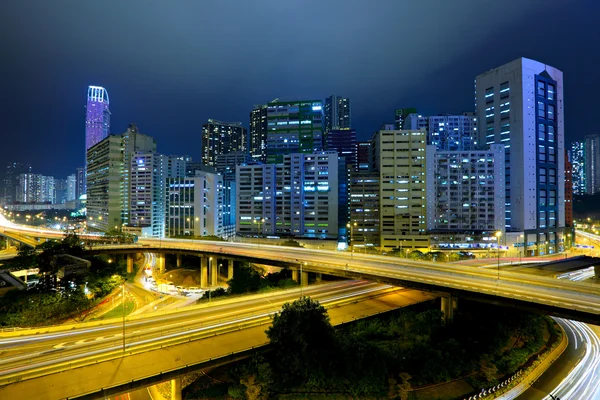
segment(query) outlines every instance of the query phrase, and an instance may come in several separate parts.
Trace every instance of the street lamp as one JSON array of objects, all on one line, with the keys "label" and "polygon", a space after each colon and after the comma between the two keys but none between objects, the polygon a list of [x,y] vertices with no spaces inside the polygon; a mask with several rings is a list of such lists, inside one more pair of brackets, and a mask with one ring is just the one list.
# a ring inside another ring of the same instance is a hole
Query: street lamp
[{"label": "street lamp", "polygon": [[125,295],[124,284],[123,282],[122,289],[122,309],[123,307],[122,321],[123,335],[122,333],[123,341],[123,352],[125,352],[125,344],[126,346],[125,339]]},{"label": "street lamp", "polygon": [[499,243],[501,235],[502,235],[501,231],[497,231],[495,234],[495,235],[497,239],[497,265],[498,281],[500,277],[500,247]]},{"label": "street lamp", "polygon": [[[208,268],[212,276],[212,259],[214,258],[210,257],[209,258],[209,268]],[[210,284],[209,287],[209,304],[211,301],[211,293]]]},{"label": "street lamp", "polygon": [[522,255],[525,248],[524,236],[522,233],[519,237],[521,240],[521,244],[522,248],[520,248],[519,253],[519,264],[521,264],[522,260]]},{"label": "street lamp", "polygon": [[353,237],[353,227],[356,227],[357,225],[357,223],[355,221],[353,224],[349,223],[347,223],[347,228],[351,229],[350,230],[350,236],[351,250],[353,253],[354,248]]}]

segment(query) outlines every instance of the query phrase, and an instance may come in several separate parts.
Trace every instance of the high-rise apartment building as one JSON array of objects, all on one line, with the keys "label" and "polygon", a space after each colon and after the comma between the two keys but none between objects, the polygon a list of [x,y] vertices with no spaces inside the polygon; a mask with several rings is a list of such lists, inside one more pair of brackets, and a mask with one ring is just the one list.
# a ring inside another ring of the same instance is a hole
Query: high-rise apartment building
[{"label": "high-rise apartment building", "polygon": [[573,173],[572,164],[569,159],[568,154],[565,154],[565,227],[573,227]]},{"label": "high-rise apartment building", "polygon": [[415,114],[410,114],[406,116],[403,123],[404,129],[413,130],[417,130],[424,129],[427,133],[427,144],[434,145],[440,150],[450,151],[467,150],[474,148],[476,140],[477,127],[477,119],[474,113],[464,113],[461,115],[448,115],[426,116]]},{"label": "high-rise apartment building", "polygon": [[327,151],[336,151],[339,157],[343,157],[348,168],[354,170],[358,170],[358,152],[356,136],[356,131],[352,129],[348,129],[344,130],[330,130],[326,136],[326,145],[325,147]]},{"label": "high-rise apartment building", "polygon": [[66,201],[73,201],[77,199],[76,192],[76,174],[72,174],[67,177]]},{"label": "high-rise apartment building", "polygon": [[272,235],[317,238],[338,238],[338,206],[339,188],[338,181],[338,157],[336,152],[319,152],[311,154],[303,154],[297,153],[285,155],[283,163],[279,164],[253,165],[240,165],[236,170],[237,202],[236,231],[246,235]]},{"label": "high-rise apartment building", "polygon": [[89,86],[87,95],[86,116],[86,150],[98,143],[109,135],[110,127],[109,97],[105,88],[97,86]]},{"label": "high-rise apartment building", "polygon": [[248,152],[237,151],[217,156],[216,165],[216,169],[217,173],[221,174],[223,178],[223,228],[225,237],[230,237],[235,235],[237,197],[236,186],[236,169],[240,164],[249,165],[257,163]]},{"label": "high-rise apartment building", "polygon": [[487,231],[492,238],[495,232],[504,230],[505,206],[503,197],[505,192],[504,181],[504,145],[491,145],[489,150],[452,151],[438,150],[435,145],[428,145],[426,152],[427,175],[426,179],[427,207],[427,231],[440,231],[460,233],[467,231]]},{"label": "high-rise apartment building", "polygon": [[254,161],[265,163],[267,160],[267,140],[268,124],[267,105],[258,105],[250,112],[249,151]]},{"label": "high-rise apartment building", "polygon": [[5,170],[4,177],[4,204],[14,204],[17,200],[17,190],[19,186],[19,176],[22,174],[31,174],[31,167],[29,164],[17,163],[8,163]]},{"label": "high-rise apartment building", "polygon": [[166,179],[171,178],[185,178],[185,161],[181,158],[168,156],[150,152],[138,152],[133,155],[131,162],[131,193],[129,226],[140,228],[142,236],[165,237],[166,193]]},{"label": "high-rise apartment building", "polygon": [[222,236],[223,232],[221,211],[223,206],[222,189],[222,175],[197,170],[195,177],[175,178],[167,178],[166,183],[166,195],[165,199],[166,209],[166,235],[170,237],[183,236]]},{"label": "high-rise apartment building", "polygon": [[301,153],[309,154],[323,150],[323,137],[324,133],[322,100],[285,101],[275,100],[267,104],[267,163],[282,163],[284,154]]},{"label": "high-rise apartment building", "polygon": [[573,187],[573,195],[582,195],[586,193],[586,188],[585,147],[585,142],[581,142],[577,141],[572,143],[570,153],[570,160],[572,165]]},{"label": "high-rise apartment building", "polygon": [[122,224],[130,225],[130,212],[132,188],[130,179],[131,171],[130,171],[133,155],[138,152],[144,153],[151,152],[156,152],[156,141],[150,136],[141,134],[135,124],[130,124],[127,129],[120,137],[122,141],[122,150],[123,154],[122,167],[122,176],[123,188],[122,197],[121,216]]},{"label": "high-rise apartment building", "polygon": [[585,151],[584,155],[585,159],[585,164],[586,194],[594,194],[600,192],[600,134],[585,135]]},{"label": "high-rise apartment building", "polygon": [[122,178],[123,170],[123,143],[121,135],[110,135],[87,150],[87,204],[87,228],[91,231],[107,231],[123,225],[122,212],[124,183]]},{"label": "high-rise apartment building", "polygon": [[25,173],[19,175],[18,180],[19,182],[16,193],[16,202],[21,203],[47,203],[52,204],[56,203],[55,190],[55,177],[46,176],[39,174]]},{"label": "high-rise apartment building", "polygon": [[504,239],[510,247],[512,239],[525,242],[525,255],[544,254],[559,251],[563,248],[565,219],[564,200],[564,121],[563,98],[563,74],[558,69],[530,59],[520,58],[476,77],[475,87],[479,145],[502,144],[505,148],[505,230]]},{"label": "high-rise apartment building", "polygon": [[379,207],[380,185],[380,177],[378,172],[360,171],[350,173],[350,199],[349,203],[350,215],[349,222],[352,226],[352,229],[347,231],[348,239],[352,245],[378,248],[380,244],[380,222]]},{"label": "high-rise apartment building", "polygon": [[76,168],[76,198],[79,199],[82,195],[86,194],[86,184],[85,167],[80,167]]},{"label": "high-rise apartment building", "polygon": [[426,233],[426,217],[427,213],[426,188],[426,131],[395,130],[393,125],[384,126],[373,138],[375,166],[380,176],[380,248],[385,249],[392,249],[397,248],[427,250],[429,246],[429,239]]},{"label": "high-rise apartment building", "polygon": [[66,202],[67,200],[67,181],[66,179],[54,178],[54,199],[53,203],[58,204],[62,204]]},{"label": "high-rise apartment building", "polygon": [[246,152],[248,148],[248,138],[247,131],[240,122],[224,122],[212,119],[209,119],[207,123],[202,126],[202,139],[201,143],[202,163],[206,166],[216,167],[216,159],[218,155],[227,154],[231,152],[238,151]]},{"label": "high-rise apartment building", "polygon": [[326,98],[324,109],[324,115],[325,133],[334,130],[346,130],[351,128],[351,110],[350,99],[344,97],[332,95],[332,96]]}]

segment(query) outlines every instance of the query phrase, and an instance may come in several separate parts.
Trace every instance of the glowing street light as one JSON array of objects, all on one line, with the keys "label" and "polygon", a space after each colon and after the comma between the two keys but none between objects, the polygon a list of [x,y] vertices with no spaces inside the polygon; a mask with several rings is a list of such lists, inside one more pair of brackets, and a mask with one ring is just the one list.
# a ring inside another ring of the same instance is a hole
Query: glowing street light
[{"label": "glowing street light", "polygon": [[495,235],[497,239],[497,265],[498,281],[500,277],[500,271],[499,267],[500,261],[500,247],[499,243],[502,233],[501,231],[497,231],[495,234]]}]

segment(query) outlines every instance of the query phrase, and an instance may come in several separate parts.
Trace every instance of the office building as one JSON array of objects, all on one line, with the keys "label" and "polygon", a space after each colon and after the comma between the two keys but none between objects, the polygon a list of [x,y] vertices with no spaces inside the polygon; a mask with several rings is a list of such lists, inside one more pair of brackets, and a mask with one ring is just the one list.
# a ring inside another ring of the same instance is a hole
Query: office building
[{"label": "office building", "polygon": [[350,213],[349,224],[353,227],[347,231],[349,241],[352,245],[378,248],[380,244],[380,225],[379,206],[380,184],[380,177],[378,172],[360,171],[350,173],[349,202],[349,207]]},{"label": "office building", "polygon": [[415,114],[410,114],[406,116],[403,124],[403,129],[416,130],[425,130],[427,133],[427,145],[435,145],[438,150],[450,151],[469,150],[475,147],[476,138],[476,116],[472,113],[464,113],[461,115],[448,115],[426,116]]},{"label": "office building", "polygon": [[122,226],[122,213],[124,182],[122,178],[123,168],[123,144],[121,135],[110,135],[87,150],[87,201],[86,205],[87,211],[87,228],[91,231],[106,231]]},{"label": "office building", "polygon": [[358,171],[372,171],[372,141],[366,141],[364,142],[358,142],[357,147],[357,157]]},{"label": "office building", "polygon": [[291,101],[285,101],[275,100],[267,104],[267,124],[268,128],[267,139],[267,163],[282,163],[284,155],[295,153],[309,154],[323,150],[323,135],[324,131],[323,118],[323,106],[321,100]]},{"label": "office building", "polygon": [[250,153],[255,162],[267,163],[267,140],[268,124],[267,105],[256,105],[250,114],[249,150]]},{"label": "office building", "polygon": [[356,131],[352,129],[348,129],[344,130],[330,130],[326,136],[326,151],[336,151],[339,157],[343,157],[347,166],[353,170],[358,170],[358,150],[356,136]]},{"label": "office building", "polygon": [[17,201],[17,190],[19,186],[19,176],[22,174],[31,174],[31,167],[29,164],[17,163],[7,163],[6,166],[4,176],[4,191],[3,195],[4,199],[4,204],[15,204]]},{"label": "office building", "polygon": [[236,151],[246,152],[248,148],[248,141],[247,130],[238,122],[224,122],[212,119],[209,119],[207,123],[202,126],[202,139],[201,144],[202,162],[204,166],[216,167],[216,158],[218,155],[225,154]]},{"label": "office building", "polygon": [[110,122],[109,99],[106,89],[98,86],[89,86],[88,89],[86,111],[86,150],[87,150],[107,137],[110,131]]},{"label": "office building", "polygon": [[429,246],[429,240],[426,234],[426,217],[427,213],[426,190],[426,131],[395,130],[393,125],[387,125],[374,135],[373,139],[375,166],[380,175],[380,248],[385,249],[403,248],[408,249],[427,250]]},{"label": "office building", "polygon": [[67,200],[67,181],[66,179],[54,178],[54,199],[53,204],[64,204]]},{"label": "office building", "polygon": [[492,237],[495,232],[504,230],[505,207],[503,196],[505,192],[504,181],[504,145],[491,145],[489,150],[453,151],[438,150],[435,145],[427,145],[426,155],[427,173],[426,179],[427,207],[427,231],[440,231],[460,233],[466,231],[488,231]]},{"label": "office building", "polygon": [[86,184],[85,167],[80,167],[76,168],[76,198],[78,199],[82,196],[86,194]]},{"label": "office building", "polygon": [[336,152],[320,152],[311,154],[303,154],[297,153],[285,155],[282,164],[240,165],[236,170],[237,200],[236,230],[242,235],[271,235],[316,238],[337,238],[339,233],[338,208],[339,187],[338,176],[339,164]]},{"label": "office building", "polygon": [[131,190],[130,227],[141,228],[141,236],[160,237],[165,237],[166,193],[166,179],[171,178],[185,178],[185,163],[183,159],[150,152],[138,152],[133,155],[131,162]]},{"label": "office building", "polygon": [[563,74],[558,69],[530,59],[521,58],[477,76],[475,87],[479,143],[483,145],[502,144],[505,148],[505,232],[502,243],[512,247],[513,239],[525,242],[525,255],[536,255],[561,251],[564,243],[565,210],[564,185],[564,121],[563,98]]},{"label": "office building", "polygon": [[585,164],[586,194],[594,194],[600,192],[600,134],[585,135],[585,149],[584,156]]},{"label": "office building", "polygon": [[167,237],[188,236],[222,236],[223,232],[221,211],[223,203],[222,192],[222,177],[217,174],[201,171],[197,171],[196,176],[181,178],[166,178],[166,233]]},{"label": "office building", "polygon": [[216,165],[216,172],[222,175],[223,179],[223,228],[225,237],[230,237],[235,235],[237,194],[236,193],[236,167],[243,164],[248,165],[256,164],[249,152],[237,151],[217,156]]},{"label": "office building", "polygon": [[572,173],[573,195],[582,195],[586,193],[586,189],[585,146],[585,142],[581,141],[582,142],[577,141],[572,143],[570,153],[570,159],[572,166]]},{"label": "office building", "polygon": [[351,110],[350,99],[344,97],[332,95],[332,96],[326,98],[324,109],[324,123],[325,133],[334,130],[347,130],[351,128]]}]

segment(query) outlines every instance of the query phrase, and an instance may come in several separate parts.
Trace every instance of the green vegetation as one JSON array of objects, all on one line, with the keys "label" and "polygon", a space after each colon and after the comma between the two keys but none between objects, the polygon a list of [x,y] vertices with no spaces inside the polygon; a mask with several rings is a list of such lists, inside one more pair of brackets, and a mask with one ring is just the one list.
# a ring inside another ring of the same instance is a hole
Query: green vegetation
[{"label": "green vegetation", "polygon": [[305,247],[297,241],[290,239],[283,242],[279,243],[280,246],[295,247]]},{"label": "green vegetation", "polygon": [[545,339],[552,334],[552,329],[547,330],[547,318],[515,310],[464,301],[452,322],[445,325],[440,311],[422,306],[390,313],[387,317],[366,320],[335,330],[330,325],[326,310],[315,301],[305,297],[286,305],[273,320],[273,324],[266,332],[272,343],[268,352],[242,364],[230,371],[233,384],[228,388],[229,397],[259,399],[274,395],[289,398],[317,398],[321,395],[337,395],[341,397],[409,399],[414,397],[417,388],[465,377],[475,390],[495,384],[504,376],[512,374],[545,346]]},{"label": "green vegetation", "polygon": [[[116,307],[104,314],[100,317],[91,319],[94,320],[107,319],[114,318],[123,317],[123,304],[121,303]],[[127,300],[125,303],[125,315],[129,315],[134,310],[135,306],[135,302],[132,300]]]},{"label": "green vegetation", "polygon": [[216,241],[226,241],[226,240],[219,236],[211,235],[203,236],[183,235],[176,235],[174,236],[169,236],[172,238],[182,239],[193,240],[197,240]]}]

